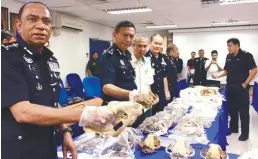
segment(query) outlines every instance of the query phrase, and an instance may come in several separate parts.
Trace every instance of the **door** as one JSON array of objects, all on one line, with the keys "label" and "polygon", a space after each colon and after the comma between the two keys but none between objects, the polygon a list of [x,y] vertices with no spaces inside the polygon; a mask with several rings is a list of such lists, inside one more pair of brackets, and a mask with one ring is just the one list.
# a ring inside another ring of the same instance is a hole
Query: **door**
[{"label": "door", "polygon": [[98,52],[99,56],[99,58],[106,49],[107,51],[107,48],[109,48],[111,44],[110,45],[110,41],[107,41],[95,39],[90,39],[90,58],[92,57],[92,53],[97,52]]}]

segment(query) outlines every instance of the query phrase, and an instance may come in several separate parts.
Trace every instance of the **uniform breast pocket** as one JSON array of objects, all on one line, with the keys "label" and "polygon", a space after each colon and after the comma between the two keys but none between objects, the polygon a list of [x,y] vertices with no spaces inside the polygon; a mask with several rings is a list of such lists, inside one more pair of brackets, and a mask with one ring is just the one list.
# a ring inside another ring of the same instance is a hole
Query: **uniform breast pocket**
[{"label": "uniform breast pocket", "polygon": [[122,80],[127,79],[132,79],[133,75],[132,69],[131,71],[128,67],[124,66],[119,66],[118,69],[118,75],[117,73],[118,79]]}]

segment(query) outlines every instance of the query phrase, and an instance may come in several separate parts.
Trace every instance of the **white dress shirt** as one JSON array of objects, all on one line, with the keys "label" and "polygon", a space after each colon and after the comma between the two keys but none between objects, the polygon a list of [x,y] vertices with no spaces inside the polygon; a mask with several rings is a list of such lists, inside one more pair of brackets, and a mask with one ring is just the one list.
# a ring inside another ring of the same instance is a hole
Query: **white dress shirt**
[{"label": "white dress shirt", "polygon": [[153,78],[154,74],[154,70],[151,66],[151,63],[150,58],[146,57],[142,57],[139,61],[132,53],[132,58],[131,63],[133,67],[135,70],[136,75],[135,82],[137,86],[137,90],[141,93],[149,93],[147,92],[152,89],[150,87],[154,82]]}]

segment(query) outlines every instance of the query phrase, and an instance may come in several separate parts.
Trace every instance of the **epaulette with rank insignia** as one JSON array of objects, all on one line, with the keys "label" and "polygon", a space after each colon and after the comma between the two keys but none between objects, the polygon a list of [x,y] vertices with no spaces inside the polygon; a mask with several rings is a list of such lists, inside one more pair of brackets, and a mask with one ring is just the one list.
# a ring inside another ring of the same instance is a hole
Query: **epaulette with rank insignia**
[{"label": "epaulette with rank insignia", "polygon": [[0,46],[6,50],[10,51],[11,50],[17,49],[19,46],[20,45],[16,42],[12,42],[14,43],[3,44]]},{"label": "epaulette with rank insignia", "polygon": [[114,54],[114,50],[115,51],[113,47],[110,47],[104,54],[107,56],[105,57],[110,57]]}]

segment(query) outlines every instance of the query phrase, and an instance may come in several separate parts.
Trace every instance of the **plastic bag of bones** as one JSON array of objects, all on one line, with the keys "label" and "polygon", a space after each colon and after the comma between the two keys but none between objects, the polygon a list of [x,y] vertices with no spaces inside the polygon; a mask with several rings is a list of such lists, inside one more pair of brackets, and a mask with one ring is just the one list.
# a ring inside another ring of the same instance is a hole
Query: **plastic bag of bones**
[{"label": "plastic bag of bones", "polygon": [[168,114],[163,112],[158,114],[157,114],[153,116],[146,118],[141,124],[141,125],[137,128],[143,132],[148,133],[153,133],[163,130],[161,131],[166,130],[173,125],[173,118]]},{"label": "plastic bag of bones", "polygon": [[134,151],[135,151],[135,147],[143,138],[143,137],[142,133],[138,130],[131,128],[128,127],[123,130],[117,137],[107,136],[102,136],[92,133],[86,133],[80,137],[79,136],[79,141],[75,143],[77,147],[78,153],[85,153],[93,156],[91,158],[102,159],[114,157],[124,157],[122,158],[134,156],[133,155]]},{"label": "plastic bag of bones", "polygon": [[139,130],[127,127],[118,137],[112,137],[106,138],[104,142],[103,141],[102,149],[100,152],[100,157],[101,159],[118,158],[133,158],[135,149],[135,146],[139,144],[143,138],[143,136],[141,132]]}]

